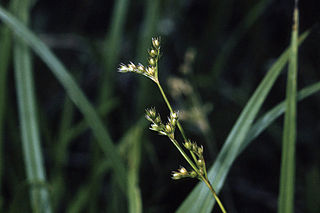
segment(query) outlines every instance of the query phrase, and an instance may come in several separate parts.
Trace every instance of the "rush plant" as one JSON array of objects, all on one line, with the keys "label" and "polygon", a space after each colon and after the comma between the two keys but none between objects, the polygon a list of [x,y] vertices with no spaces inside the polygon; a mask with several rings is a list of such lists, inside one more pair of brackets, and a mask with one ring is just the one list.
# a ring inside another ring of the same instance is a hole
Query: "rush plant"
[{"label": "rush plant", "polygon": [[[188,170],[182,166],[176,171],[172,171],[172,179],[176,180],[184,178],[196,178],[205,183],[211,192],[218,204],[222,212],[227,213],[223,205],[208,178],[205,160],[203,154],[204,148],[196,143],[187,138],[181,125],[178,118],[178,112],[174,111],[159,81],[158,74],[158,63],[160,56],[160,38],[152,38],[152,48],[148,51],[149,57],[148,62],[148,66],[145,66],[139,63],[138,65],[131,62],[126,65],[121,63],[118,69],[121,73],[131,72],[143,75],[149,78],[157,85],[164,100],[170,112],[170,114],[166,122],[163,122],[160,115],[155,108],[146,109],[145,116],[147,120],[151,122],[151,126],[150,129],[157,132],[161,135],[167,136],[169,139],[178,150],[188,163],[192,169]],[[184,141],[180,143],[175,136],[176,127],[178,128]]]}]

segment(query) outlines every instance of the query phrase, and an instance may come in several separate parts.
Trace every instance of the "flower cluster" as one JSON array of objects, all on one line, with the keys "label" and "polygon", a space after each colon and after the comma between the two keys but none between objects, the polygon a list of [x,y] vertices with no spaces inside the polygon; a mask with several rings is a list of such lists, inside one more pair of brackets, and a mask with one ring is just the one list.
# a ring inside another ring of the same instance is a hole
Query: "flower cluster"
[{"label": "flower cluster", "polygon": [[133,72],[139,74],[141,74],[147,77],[156,82],[157,81],[156,72],[156,71],[155,67],[151,66],[146,67],[139,63],[140,64],[136,65],[135,64],[131,62],[127,65],[126,65],[122,63],[118,69],[119,72],[124,72],[122,73],[129,72]]},{"label": "flower cluster", "polygon": [[[203,155],[203,146],[199,146],[194,142],[192,142],[186,138],[186,137],[179,121],[178,120],[178,113],[172,110],[172,108],[164,92],[158,79],[158,61],[160,57],[160,38],[152,38],[152,44],[151,48],[148,52],[149,56],[148,61],[148,66],[146,67],[141,64],[136,65],[131,62],[127,65],[123,64],[118,68],[119,72],[132,72],[140,74],[145,76],[149,78],[154,81],[157,85],[170,111],[170,115],[166,123],[163,123],[161,119],[160,114],[156,112],[155,108],[146,109],[145,118],[151,122],[151,126],[150,129],[168,137],[192,168],[193,170],[189,171],[183,167],[181,167],[176,171],[172,171],[172,179],[176,180],[187,177],[192,178],[197,178],[202,181],[206,183],[215,198],[223,211],[226,212],[218,197],[213,188],[209,180],[207,175],[206,166]],[[180,144],[175,137],[175,130],[177,126],[184,140],[183,145],[189,152],[192,158],[188,155]]]},{"label": "flower cluster", "polygon": [[200,175],[205,175],[206,177],[206,168],[204,159],[203,154],[203,146],[198,146],[196,142],[192,142],[189,140],[188,140],[182,145],[186,146],[184,147],[189,150],[193,156],[200,173],[202,174]]},{"label": "flower cluster", "polygon": [[160,38],[158,37],[156,38],[152,38],[152,46],[150,50],[148,52],[150,57],[149,57],[148,61],[150,66],[156,66],[159,58],[160,52]]},{"label": "flower cluster", "polygon": [[195,178],[197,177],[197,173],[194,171],[190,171],[192,172],[187,171],[184,167],[181,167],[177,170],[179,171],[173,171],[172,174],[172,179],[177,180],[183,178],[188,178],[186,177]]},{"label": "flower cluster", "polygon": [[156,111],[155,108],[151,108],[146,110],[146,116],[145,114],[146,119],[150,121],[152,123],[150,129],[159,133],[159,134],[168,136],[170,139],[174,139],[174,134],[178,119],[178,116],[176,112],[170,113],[170,115],[168,118],[168,122],[165,124],[163,124],[160,116]]},{"label": "flower cluster", "polygon": [[118,69],[119,72],[124,72],[122,73],[128,72],[132,72],[143,75],[149,78],[155,82],[158,83],[157,64],[159,58],[160,52],[160,39],[158,38],[152,38],[152,48],[148,51],[149,55],[149,57],[148,61],[149,65],[145,67],[145,66],[141,64],[135,65],[135,64],[131,62],[127,65],[126,65],[122,63]]}]

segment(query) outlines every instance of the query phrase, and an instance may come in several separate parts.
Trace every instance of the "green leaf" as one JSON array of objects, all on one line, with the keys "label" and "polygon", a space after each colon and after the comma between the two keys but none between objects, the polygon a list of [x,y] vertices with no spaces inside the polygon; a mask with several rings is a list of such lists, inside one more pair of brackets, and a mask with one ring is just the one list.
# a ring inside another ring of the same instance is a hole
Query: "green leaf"
[{"label": "green leaf", "polygon": [[[139,173],[141,154],[141,150],[142,134],[144,130],[144,125],[139,125],[139,123],[138,123],[135,128],[130,131],[130,136],[125,139],[129,141],[131,147],[128,151],[128,192],[129,212],[132,213],[142,213],[142,201],[139,184]],[[142,122],[146,123],[144,117]]]},{"label": "green leaf", "polygon": [[[214,164],[209,171],[208,175],[214,189],[218,192],[220,191],[232,164],[238,155],[252,124],[263,102],[281,71],[287,62],[289,55],[289,50],[286,50],[271,67],[246,105],[228,136]],[[199,183],[184,201],[176,212],[181,213],[191,213],[195,212],[204,213],[210,213],[215,202],[209,191],[203,183]],[[308,33],[304,33],[301,37],[301,41],[305,39]]]},{"label": "green leaf", "polygon": [[296,116],[297,106],[296,94],[297,86],[297,62],[298,58],[297,54],[298,50],[298,9],[296,4],[294,11],[294,21],[292,29],[292,34],[290,52],[288,72],[287,82],[286,97],[286,110],[284,120],[284,125],[282,147],[282,159],[281,163],[280,184],[280,188],[278,206],[278,213],[289,213],[293,212],[294,208],[294,193],[295,171],[295,154],[296,132]]},{"label": "green leaf", "polygon": [[[28,181],[30,185],[31,205],[33,212],[40,212],[51,213],[51,205],[49,201],[49,195],[46,182],[45,172],[41,149],[39,129],[37,119],[37,114],[33,78],[31,57],[29,49],[21,40],[20,38],[16,38],[14,45],[14,63],[15,79],[19,112],[19,117],[21,128],[21,134],[26,172]],[[26,0],[25,2],[14,1],[14,8],[15,12],[21,19],[24,23],[28,24],[28,19],[30,6],[30,2]]]},{"label": "green leaf", "polygon": [[124,164],[117,151],[106,129],[105,129],[101,120],[98,116],[93,107],[90,103],[73,78],[69,73],[62,63],[58,60],[44,43],[40,40],[29,30],[25,26],[9,13],[5,11],[1,6],[0,9],[0,19],[18,36],[24,40],[46,64],[51,70],[54,75],[65,89],[68,95],[73,102],[79,109],[81,111],[93,132],[101,148],[104,152],[106,154],[107,158],[111,160],[113,169],[117,178],[118,183],[123,191],[126,192],[126,172]]},{"label": "green leaf", "polygon": [[110,81],[109,79],[112,79],[115,74],[114,67],[117,65],[119,56],[120,50],[119,46],[121,46],[121,39],[123,34],[123,30],[125,25],[125,21],[127,16],[129,4],[130,2],[127,0],[119,0],[115,1],[115,5],[113,9],[109,33],[106,37],[103,45],[104,45],[102,57],[102,62],[104,66],[105,72],[102,77],[100,84],[101,84],[100,93],[98,97],[99,99],[99,103],[101,104],[105,102],[106,98],[109,98],[112,93],[111,89],[112,90],[114,86],[114,81]]},{"label": "green leaf", "polygon": [[[250,142],[260,135],[272,122],[285,112],[286,108],[285,102],[283,101],[277,105],[267,112],[257,120],[251,128],[245,140],[242,144],[240,148],[240,152],[239,155],[250,143]],[[300,91],[299,92],[297,96],[298,101],[300,101],[320,91],[320,82],[318,82],[306,87]]]}]

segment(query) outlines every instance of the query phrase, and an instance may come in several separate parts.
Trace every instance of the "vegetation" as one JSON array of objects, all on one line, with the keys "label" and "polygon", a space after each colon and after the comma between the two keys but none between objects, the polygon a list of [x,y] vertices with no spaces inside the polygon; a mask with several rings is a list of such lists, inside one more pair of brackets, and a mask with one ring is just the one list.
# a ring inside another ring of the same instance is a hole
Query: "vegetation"
[{"label": "vegetation", "polygon": [[[319,212],[320,176],[319,172],[317,110],[320,86],[317,51],[319,40],[311,7],[295,1],[280,14],[289,14],[274,19],[276,2],[264,0],[254,4],[250,0],[239,3],[229,0],[220,2],[172,1],[137,1],[119,0],[114,2],[96,1],[79,1],[78,5],[57,2],[57,8],[48,1],[11,0],[0,2],[0,212],[20,212],[176,212],[180,213],[239,212]],[[152,81],[116,73],[118,64],[131,59],[140,63],[119,64],[118,71],[142,74]],[[159,37],[152,38],[152,48],[146,53],[151,37],[161,34],[161,52]],[[152,123],[150,129],[166,137],[149,134],[147,120]],[[178,150],[167,145],[168,138]],[[169,115],[167,123],[163,119],[164,115]],[[110,22],[106,27],[105,19]],[[311,96],[307,101],[299,102]],[[284,120],[279,119],[284,113]]]}]

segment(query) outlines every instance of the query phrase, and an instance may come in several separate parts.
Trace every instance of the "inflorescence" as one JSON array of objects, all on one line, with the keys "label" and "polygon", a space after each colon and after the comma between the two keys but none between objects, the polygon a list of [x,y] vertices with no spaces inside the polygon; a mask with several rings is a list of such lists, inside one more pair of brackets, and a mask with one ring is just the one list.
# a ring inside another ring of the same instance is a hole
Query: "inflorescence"
[{"label": "inflorescence", "polygon": [[158,83],[158,76],[157,65],[160,55],[160,38],[152,38],[152,48],[147,52],[149,53],[149,57],[148,61],[149,65],[145,66],[141,64],[136,65],[132,62],[131,62],[127,65],[126,65],[122,63],[118,69],[119,72],[124,72],[122,73],[128,72],[132,72],[143,75],[149,78],[155,82]]},{"label": "inflorescence", "polygon": [[[152,47],[148,52],[149,56],[148,63],[148,67],[141,64],[136,65],[131,62],[127,65],[121,63],[118,69],[119,72],[131,72],[143,75],[149,78],[155,82],[160,90],[161,94],[169,109],[170,113],[166,123],[163,123],[159,113],[157,113],[155,108],[146,109],[145,116],[147,120],[151,122],[150,129],[157,132],[161,135],[167,136],[170,140],[176,147],[192,168],[189,172],[185,167],[181,167],[176,171],[172,171],[172,179],[176,180],[183,178],[197,178],[202,181],[206,183],[213,195],[217,201],[222,211],[226,212],[223,206],[213,188],[208,178],[207,174],[205,161],[203,155],[203,146],[198,146],[196,142],[192,142],[191,140],[187,139],[181,126],[178,119],[178,113],[172,110],[172,108],[162,88],[158,79],[158,61],[160,57],[160,38],[152,38]],[[180,132],[183,137],[184,141],[183,146],[177,141],[175,137],[175,132],[177,126]],[[189,155],[184,151],[183,147],[189,151]]]}]

